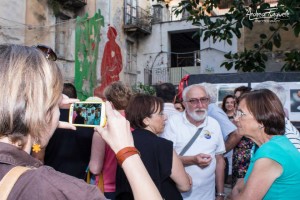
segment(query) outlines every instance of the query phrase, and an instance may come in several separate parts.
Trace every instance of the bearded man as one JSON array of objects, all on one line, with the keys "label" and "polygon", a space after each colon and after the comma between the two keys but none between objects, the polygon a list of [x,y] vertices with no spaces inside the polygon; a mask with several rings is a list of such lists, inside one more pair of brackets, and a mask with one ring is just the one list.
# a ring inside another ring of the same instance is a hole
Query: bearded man
[{"label": "bearded man", "polygon": [[177,114],[170,117],[163,133],[161,136],[172,141],[176,152],[180,155],[180,158],[183,163],[188,174],[191,175],[193,184],[192,189],[188,192],[182,193],[183,199],[188,200],[212,200],[216,199],[220,200],[225,198],[224,189],[224,169],[225,165],[223,155],[225,151],[225,147],[220,126],[218,122],[213,118],[208,116],[207,113],[208,105],[210,101],[206,89],[201,85],[196,84],[186,87],[183,91],[183,102],[186,109],[183,113]]}]

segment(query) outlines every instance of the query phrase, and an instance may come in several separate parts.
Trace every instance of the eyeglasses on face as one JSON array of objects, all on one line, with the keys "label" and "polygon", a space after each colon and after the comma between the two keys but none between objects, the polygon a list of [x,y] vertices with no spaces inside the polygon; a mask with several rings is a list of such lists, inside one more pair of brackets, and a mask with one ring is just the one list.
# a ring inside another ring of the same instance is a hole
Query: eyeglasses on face
[{"label": "eyeglasses on face", "polygon": [[198,99],[197,98],[193,98],[187,101],[188,102],[194,106],[198,105],[200,101],[202,105],[203,104],[207,104],[209,100],[209,98],[205,97]]},{"label": "eyeglasses on face", "polygon": [[238,118],[239,118],[246,115],[243,111],[239,110],[237,110],[235,114],[235,117]]},{"label": "eyeglasses on face", "polygon": [[57,60],[57,56],[55,52],[52,50],[53,49],[45,45],[37,44],[39,45],[32,46],[38,49],[43,52],[48,60],[56,61]]},{"label": "eyeglasses on face", "polygon": [[162,110],[161,112],[157,113],[155,113],[151,114],[151,118],[153,115],[161,116],[159,117],[164,117],[165,115]]}]

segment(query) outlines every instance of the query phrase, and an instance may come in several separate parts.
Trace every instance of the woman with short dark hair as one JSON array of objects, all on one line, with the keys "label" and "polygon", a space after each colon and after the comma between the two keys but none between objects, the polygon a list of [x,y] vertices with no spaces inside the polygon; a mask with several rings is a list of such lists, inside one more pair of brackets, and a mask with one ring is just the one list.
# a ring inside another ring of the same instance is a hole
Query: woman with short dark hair
[{"label": "woman with short dark hair", "polygon": [[[173,200],[182,199],[180,192],[187,191],[191,189],[190,179],[185,170],[178,156],[173,149],[173,145],[171,141],[156,136],[161,133],[164,129],[166,117],[163,113],[163,100],[157,97],[143,94],[138,94],[131,99],[125,111],[126,117],[129,121],[132,128],[134,128],[133,135],[135,146],[140,152],[142,160],[151,177],[164,199],[169,200]],[[116,178],[116,199],[119,200],[124,199],[128,200],[133,199],[132,192],[121,166],[118,166]]]},{"label": "woman with short dark hair", "polygon": [[251,139],[256,144],[247,173],[244,179],[237,182],[232,194],[233,199],[292,199],[300,199],[299,187],[300,183],[300,154],[293,144],[284,136],[285,130],[285,116],[283,107],[278,97],[272,92],[266,89],[262,89],[245,94],[241,96],[237,112],[237,123],[239,131],[244,136]]}]

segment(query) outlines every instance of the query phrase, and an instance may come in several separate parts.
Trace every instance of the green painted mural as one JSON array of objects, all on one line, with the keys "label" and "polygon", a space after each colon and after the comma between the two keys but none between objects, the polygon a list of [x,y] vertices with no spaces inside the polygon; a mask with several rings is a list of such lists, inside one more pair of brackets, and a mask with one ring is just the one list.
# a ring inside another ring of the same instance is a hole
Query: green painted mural
[{"label": "green painted mural", "polygon": [[78,97],[80,100],[84,100],[88,97],[93,96],[93,90],[96,85],[97,77],[96,67],[98,55],[98,51],[100,39],[100,31],[104,24],[104,18],[101,14],[100,10],[92,17],[88,19],[88,14],[82,17],[78,17],[76,21],[75,44],[75,86],[77,90]]}]

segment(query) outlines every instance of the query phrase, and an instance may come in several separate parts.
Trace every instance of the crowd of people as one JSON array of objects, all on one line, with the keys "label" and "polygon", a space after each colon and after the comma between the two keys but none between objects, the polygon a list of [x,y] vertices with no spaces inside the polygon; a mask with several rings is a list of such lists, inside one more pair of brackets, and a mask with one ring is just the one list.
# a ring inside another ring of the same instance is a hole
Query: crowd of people
[{"label": "crowd of people", "polygon": [[[177,200],[270,199],[300,199],[298,188],[300,184],[300,134],[289,120],[285,107],[285,89],[276,82],[269,81],[261,83],[253,88],[242,86],[235,89],[232,94],[225,96],[221,108],[217,104],[218,89],[212,83],[202,83],[186,86],[179,97],[173,84],[163,83],[155,86],[156,95],[134,94],[129,87],[120,81],[109,84],[103,91],[107,122],[104,127],[76,127],[68,122],[70,104],[78,102],[75,87],[69,83],[63,83],[62,75],[53,58],[55,53],[50,49],[17,45],[0,45],[0,113],[0,194],[3,199],[69,199],[156,200],[160,199]],[[94,122],[100,111],[92,106],[80,106],[75,109],[74,122],[91,123],[89,116],[94,115]],[[232,193],[228,196],[223,190],[231,170],[232,165]],[[94,180],[93,184],[86,183],[87,170]]]},{"label": "crowd of people", "polygon": [[[74,107],[73,116],[73,123],[76,124],[95,125],[100,125],[101,113],[101,107],[99,107],[99,104],[84,104],[76,107]],[[76,103],[75,105],[77,105]]]}]

